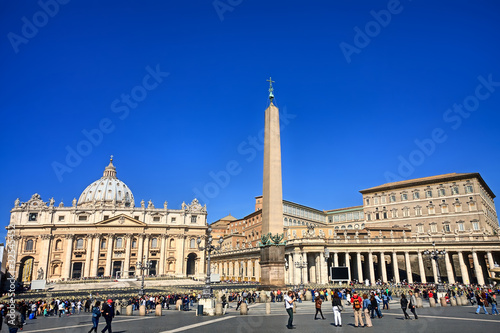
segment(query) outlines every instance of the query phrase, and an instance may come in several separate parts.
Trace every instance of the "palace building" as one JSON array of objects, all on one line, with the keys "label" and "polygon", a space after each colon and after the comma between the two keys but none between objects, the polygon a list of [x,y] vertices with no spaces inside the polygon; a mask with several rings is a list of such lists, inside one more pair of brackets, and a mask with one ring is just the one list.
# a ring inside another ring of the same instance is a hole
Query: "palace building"
[{"label": "palace building", "polygon": [[180,277],[203,277],[205,273],[205,257],[198,249],[196,242],[197,237],[205,235],[207,227],[207,209],[195,199],[189,204],[183,203],[179,209],[168,208],[166,200],[162,207],[156,208],[150,200],[147,204],[142,200],[137,207],[132,191],[125,183],[116,177],[116,171],[112,158],[101,178],[90,184],[81,194],[78,200],[73,199],[71,206],[65,206],[62,202],[56,206],[53,198],[45,203],[38,194],[34,194],[26,203],[17,199],[11,213],[10,223],[7,228],[14,236],[16,251],[15,267],[10,267],[9,271],[16,276],[19,282],[26,284],[36,279],[51,281],[86,278],[105,277],[129,277],[139,275],[138,262],[151,261],[150,275]]},{"label": "palace building", "polygon": [[[475,283],[484,284],[495,274],[488,271],[500,260],[500,230],[494,202],[495,196],[479,173],[448,174],[390,183],[360,191],[362,195],[363,205],[352,207],[322,211],[283,200],[283,227],[287,241],[285,249],[286,265],[285,282],[297,286],[300,282],[322,284],[332,281],[330,267],[348,267],[349,279],[361,281],[423,282],[436,282],[440,279],[452,283]],[[261,207],[262,197],[257,197],[254,212],[241,219],[228,216],[212,224],[214,235],[225,237],[221,249],[212,258],[212,271],[220,274],[224,280],[260,281],[259,265],[262,216]],[[431,259],[424,251],[434,249],[447,251],[436,261]],[[296,267],[296,263],[302,263],[303,268]]]}]

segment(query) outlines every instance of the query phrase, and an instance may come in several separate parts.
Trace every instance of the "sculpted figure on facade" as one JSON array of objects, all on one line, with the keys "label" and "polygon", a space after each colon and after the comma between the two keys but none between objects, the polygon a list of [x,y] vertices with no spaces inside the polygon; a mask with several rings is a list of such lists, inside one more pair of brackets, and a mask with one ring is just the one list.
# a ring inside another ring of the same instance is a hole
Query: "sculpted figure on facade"
[{"label": "sculpted figure on facade", "polygon": [[77,203],[77,201],[75,197],[72,201],[72,207],[76,207]]},{"label": "sculpted figure on facade", "polygon": [[15,203],[14,207],[18,207],[20,204],[20,200],[18,197],[15,201]]}]

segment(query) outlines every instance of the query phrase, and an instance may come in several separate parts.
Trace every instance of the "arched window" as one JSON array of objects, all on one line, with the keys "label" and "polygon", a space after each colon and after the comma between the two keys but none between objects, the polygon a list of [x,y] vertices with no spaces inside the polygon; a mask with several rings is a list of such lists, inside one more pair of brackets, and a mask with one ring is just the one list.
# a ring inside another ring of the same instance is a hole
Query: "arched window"
[{"label": "arched window", "polygon": [[170,248],[174,248],[175,246],[175,241],[172,237],[172,239],[170,239],[169,246]]},{"label": "arched window", "polygon": [[59,239],[57,239],[55,243],[55,250],[61,250],[62,246],[62,241]]},{"label": "arched window", "polygon": [[132,248],[136,248],[137,246],[137,240],[135,237],[132,241],[131,246]]},{"label": "arched window", "polygon": [[31,251],[33,250],[34,242],[32,239],[30,239],[26,241],[25,246],[25,251]]},{"label": "arched window", "polygon": [[77,239],[76,244],[76,249],[83,249],[84,243],[84,242],[82,238],[78,238],[80,239]]},{"label": "arched window", "polygon": [[116,239],[116,248],[122,248],[123,244],[123,239],[120,237]]},{"label": "arched window", "polygon": [[158,243],[157,238],[153,238],[151,242],[151,247],[153,248],[157,248],[158,244],[156,243]]},{"label": "arched window", "polygon": [[106,240],[103,239],[101,242],[100,248],[103,249],[107,248],[106,247]]},{"label": "arched window", "polygon": [[195,248],[195,246],[196,242],[194,238],[190,240],[190,248]]}]

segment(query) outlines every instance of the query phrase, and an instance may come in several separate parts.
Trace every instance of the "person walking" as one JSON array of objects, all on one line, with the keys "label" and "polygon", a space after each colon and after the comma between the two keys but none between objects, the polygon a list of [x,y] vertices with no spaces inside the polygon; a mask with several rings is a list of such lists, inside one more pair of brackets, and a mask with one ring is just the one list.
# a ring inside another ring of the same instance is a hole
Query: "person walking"
[{"label": "person walking", "polygon": [[490,295],[490,303],[492,307],[491,311],[491,315],[498,315],[499,313],[497,309],[497,307],[496,294],[493,293],[491,297]]},{"label": "person walking", "polygon": [[323,320],[327,319],[323,316],[323,314],[321,308],[322,300],[319,296],[318,292],[316,292],[315,297],[315,305],[316,309],[315,318],[313,319],[317,320],[317,314],[320,313]]},{"label": "person walking", "polygon": [[342,304],[341,300],[337,291],[333,293],[332,304],[332,305],[334,317],[334,326],[337,327],[342,327],[341,310],[342,312]]},{"label": "person walking", "polygon": [[482,298],[480,293],[478,292],[476,295],[476,299],[478,306],[476,312],[476,314],[478,314],[480,313],[480,309],[483,308],[485,314],[489,314],[488,313],[485,306],[484,299]]},{"label": "person walking", "polygon": [[406,297],[404,293],[402,293],[401,296],[400,302],[402,310],[404,314],[404,319],[411,319],[407,312],[408,303],[408,299]]},{"label": "person walking", "polygon": [[96,301],[96,302],[93,308],[92,309],[92,322],[93,326],[92,327],[88,333],[94,332],[97,333],[97,329],[99,321],[100,316],[101,318],[100,301]]},{"label": "person walking", "polygon": [[351,303],[353,307],[354,313],[355,324],[353,325],[356,327],[363,327],[364,323],[362,317],[362,305],[363,301],[362,300],[359,296],[355,290],[352,297],[351,298]]},{"label": "person walking", "polygon": [[288,291],[288,292],[284,299],[285,301],[285,308],[287,313],[289,317],[287,326],[285,326],[289,329],[293,329],[295,328],[293,325],[293,309],[294,303],[296,300],[294,296],[293,298],[293,294],[292,291]]},{"label": "person walking", "polygon": [[110,333],[112,333],[111,323],[114,316],[114,309],[111,298],[110,300],[109,298],[106,303],[103,306],[101,311],[104,318],[106,322],[106,326],[104,328],[101,332],[103,333],[107,330]]},{"label": "person walking", "polygon": [[366,327],[372,327],[372,323],[369,310],[370,310],[371,304],[370,299],[369,301],[368,296],[365,292],[365,294],[363,294],[363,311],[366,323]]},{"label": "person walking", "polygon": [[383,293],[385,294],[382,294],[383,307],[384,311],[385,309],[389,310],[389,298],[387,294],[387,292]]},{"label": "person walking", "polygon": [[416,298],[413,292],[413,291],[410,290],[409,293],[409,308],[410,310],[413,314],[416,320],[418,317],[416,313]]},{"label": "person walking", "polygon": [[23,331],[23,324],[21,316],[20,307],[21,306],[17,305],[15,307],[14,313],[8,312],[5,316],[5,323],[8,327],[9,329],[9,333],[17,333],[19,329]]}]

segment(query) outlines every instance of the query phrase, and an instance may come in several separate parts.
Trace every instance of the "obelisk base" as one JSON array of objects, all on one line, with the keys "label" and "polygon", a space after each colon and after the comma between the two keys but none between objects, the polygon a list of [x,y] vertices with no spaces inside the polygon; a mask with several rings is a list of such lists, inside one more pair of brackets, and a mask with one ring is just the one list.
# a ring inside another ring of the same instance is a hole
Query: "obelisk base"
[{"label": "obelisk base", "polygon": [[261,248],[261,256],[260,263],[261,277],[259,290],[269,290],[282,289],[286,287],[285,282],[285,257],[284,253],[285,249],[284,245],[271,245]]}]

